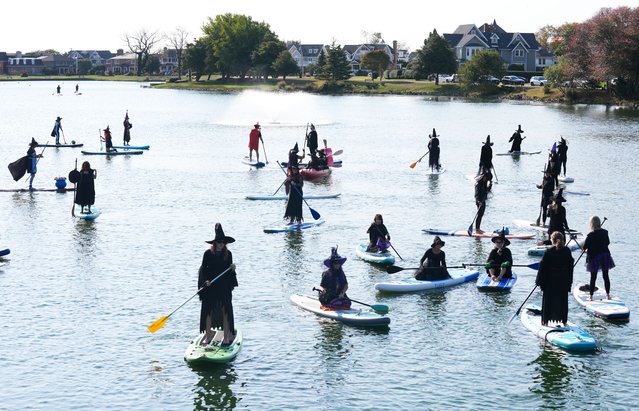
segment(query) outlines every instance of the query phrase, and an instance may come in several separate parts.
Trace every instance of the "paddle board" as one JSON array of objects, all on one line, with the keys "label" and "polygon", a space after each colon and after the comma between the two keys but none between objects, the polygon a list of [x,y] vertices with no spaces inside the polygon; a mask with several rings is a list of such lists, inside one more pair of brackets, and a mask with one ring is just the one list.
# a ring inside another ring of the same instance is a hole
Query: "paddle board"
[{"label": "paddle board", "polygon": [[310,222],[306,222],[299,224],[285,225],[278,227],[271,227],[265,228],[262,230],[266,233],[274,233],[287,232],[298,231],[318,226],[324,223],[325,221],[320,219],[315,221]]},{"label": "paddle board", "polygon": [[87,155],[104,155],[108,156],[127,155],[139,155],[143,154],[143,151],[139,150],[139,151],[130,150],[113,152],[95,151],[84,151],[84,150],[80,153]]},{"label": "paddle board", "polygon": [[529,303],[521,312],[520,318],[523,325],[540,338],[563,349],[575,351],[594,351],[597,347],[595,340],[589,333],[579,326],[569,321],[566,328],[553,326],[545,326],[541,325],[541,312],[539,307]]},{"label": "paddle board", "polygon": [[625,320],[629,319],[630,311],[626,304],[617,297],[613,297],[609,300],[608,300],[604,290],[600,288],[593,293],[592,301],[589,300],[590,296],[589,291],[583,291],[579,289],[587,284],[583,283],[581,284],[577,284],[573,289],[573,295],[577,302],[588,311],[598,317],[610,320]]},{"label": "paddle board", "polygon": [[76,218],[88,220],[92,220],[96,219],[100,216],[101,212],[98,208],[92,205],[91,208],[92,213],[81,213],[81,206],[76,204],[74,213]]},{"label": "paddle board", "polygon": [[65,148],[69,148],[82,147],[83,145],[83,143],[79,143],[75,144],[57,144],[59,145],[53,144],[38,144],[38,147],[48,147]]},{"label": "paddle board", "polygon": [[[580,250],[583,246],[585,241],[585,236],[582,234],[578,234],[574,240],[572,239],[567,243],[567,247],[572,251]],[[528,255],[537,256],[542,256],[548,248],[552,247],[552,245],[537,245],[527,250]]]},{"label": "paddle board", "polygon": [[438,169],[427,167],[427,169],[425,173],[427,175],[435,176],[443,174],[446,170],[443,166]]},{"label": "paddle board", "polygon": [[397,293],[414,292],[419,291],[444,288],[452,286],[476,279],[480,275],[478,270],[449,270],[449,274],[452,278],[440,280],[417,280],[413,278],[376,283],[374,288],[382,292]]},{"label": "paddle board", "polygon": [[[537,225],[535,222],[527,220],[521,219],[517,219],[513,220],[513,222],[517,227],[528,228],[538,231],[543,232],[547,232],[548,230],[548,226]],[[582,233],[577,230],[571,229],[567,231],[572,234],[580,234]]]},{"label": "paddle board", "polygon": [[322,309],[319,300],[315,297],[299,295],[293,294],[290,298],[293,304],[303,309],[311,312],[319,316],[341,322],[348,325],[357,326],[389,326],[391,318],[367,309],[330,310]]},{"label": "paddle board", "polygon": [[194,365],[196,364],[227,363],[233,360],[237,356],[241,349],[243,340],[243,336],[240,329],[236,327],[236,335],[234,341],[228,346],[220,346],[223,339],[223,329],[216,329],[215,334],[211,343],[205,346],[200,345],[205,333],[200,333],[189,345],[185,351],[184,358],[187,363]]},{"label": "paddle board", "polygon": [[512,272],[512,278],[502,278],[499,282],[495,281],[492,281],[490,276],[486,273],[479,276],[476,285],[478,290],[483,291],[510,291],[517,281],[517,277],[516,273]]},{"label": "paddle board", "polygon": [[[288,200],[288,195],[247,195],[246,198],[248,200]],[[337,194],[315,195],[304,195],[304,199],[308,200],[309,199],[315,199],[313,200],[322,199],[333,199],[339,197],[342,193],[335,193]]]},{"label": "paddle board", "polygon": [[356,247],[355,251],[357,256],[361,259],[368,262],[372,263],[381,264],[392,264],[395,262],[395,258],[388,249],[384,252],[366,252],[367,244],[361,244]]},{"label": "paddle board", "polygon": [[512,156],[529,155],[539,154],[541,153],[541,149],[537,151],[528,152],[524,151],[518,151],[502,153],[497,153],[496,155],[500,156],[504,156],[508,155]]},{"label": "paddle board", "polygon": [[0,257],[10,254],[10,249],[8,248],[4,249],[0,249]]},{"label": "paddle board", "polygon": [[249,157],[243,157],[243,160],[242,158],[241,163],[257,168],[261,168],[265,166],[265,163],[264,163],[260,161],[259,162],[255,160],[250,160]]},{"label": "paddle board", "polygon": [[[446,230],[431,228],[425,228],[421,230],[430,234],[440,235],[461,236],[468,237],[468,232],[465,230]],[[535,237],[535,234],[508,234],[504,237],[511,239],[531,239]],[[500,234],[493,232],[485,232],[481,234],[475,232],[471,232],[471,237],[484,238],[490,238],[498,236]]]},{"label": "paddle board", "polygon": [[559,182],[570,183],[574,182],[575,181],[574,178],[565,176],[559,176],[558,179]]},{"label": "paddle board", "polygon": [[59,192],[74,191],[74,188],[59,188],[45,189],[35,188],[31,189],[27,188],[23,188],[21,189],[0,189],[0,192]]},{"label": "paddle board", "polygon": [[128,146],[114,146],[112,147],[117,149],[134,150],[148,150],[150,149],[150,145],[136,146],[126,145]]}]

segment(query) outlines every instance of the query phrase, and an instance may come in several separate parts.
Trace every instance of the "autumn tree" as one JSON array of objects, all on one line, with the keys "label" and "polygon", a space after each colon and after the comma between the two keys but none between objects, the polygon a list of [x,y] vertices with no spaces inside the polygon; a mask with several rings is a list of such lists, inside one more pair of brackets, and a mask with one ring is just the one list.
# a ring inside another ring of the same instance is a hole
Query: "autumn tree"
[{"label": "autumn tree", "polygon": [[382,50],[371,50],[363,55],[360,64],[364,67],[372,70],[378,73],[381,82],[382,74],[386,70],[390,63],[390,58],[387,53]]},{"label": "autumn tree", "polygon": [[426,78],[433,73],[436,84],[439,84],[439,74],[446,73],[453,73],[457,71],[457,61],[454,53],[447,40],[438,34],[436,30],[430,33],[428,38],[424,40],[424,45],[417,52],[416,62],[413,66],[416,78],[421,79]]},{"label": "autumn tree", "polygon": [[136,54],[137,58],[137,71],[136,75],[141,75],[145,68],[150,55],[153,53],[153,49],[160,39],[160,36],[157,31],[150,32],[145,29],[143,29],[133,34],[125,34],[124,39],[130,52]]}]

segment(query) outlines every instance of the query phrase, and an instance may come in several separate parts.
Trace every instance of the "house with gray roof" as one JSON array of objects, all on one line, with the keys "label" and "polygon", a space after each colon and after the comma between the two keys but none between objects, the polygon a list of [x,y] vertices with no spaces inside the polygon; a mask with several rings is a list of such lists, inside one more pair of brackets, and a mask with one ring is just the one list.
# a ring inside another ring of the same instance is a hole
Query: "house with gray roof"
[{"label": "house with gray roof", "polygon": [[324,45],[320,44],[291,44],[288,49],[288,50],[292,57],[296,62],[300,70],[303,75],[308,72],[308,67],[316,64],[319,57],[320,53],[325,47]]},{"label": "house with gray roof", "polygon": [[490,24],[486,23],[479,27],[473,24],[460,25],[453,33],[443,35],[454,51],[459,63],[462,64],[471,59],[478,50],[493,50],[499,53],[506,66],[521,65],[525,71],[534,71],[537,67],[537,54],[541,48],[535,37],[534,33],[507,32],[498,25],[495,20]]}]

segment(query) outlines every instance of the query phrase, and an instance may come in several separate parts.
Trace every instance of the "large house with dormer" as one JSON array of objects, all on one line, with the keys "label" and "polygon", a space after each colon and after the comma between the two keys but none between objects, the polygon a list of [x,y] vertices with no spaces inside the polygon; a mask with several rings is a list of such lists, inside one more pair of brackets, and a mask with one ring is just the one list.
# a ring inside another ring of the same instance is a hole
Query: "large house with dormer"
[{"label": "large house with dormer", "polygon": [[[459,63],[462,64],[471,59],[478,50],[493,50],[499,53],[506,66],[517,65],[521,66],[524,71],[535,71],[538,66],[538,55],[541,51],[541,47],[537,41],[534,33],[506,32],[494,20],[492,24],[486,23],[479,27],[473,24],[460,25],[453,33],[443,35],[453,49]],[[548,58],[549,62],[553,60]]]},{"label": "large house with dormer", "polygon": [[325,46],[321,44],[291,44],[288,49],[288,50],[292,57],[296,62],[299,68],[303,76],[309,71],[307,67],[317,64],[318,59],[321,52]]}]

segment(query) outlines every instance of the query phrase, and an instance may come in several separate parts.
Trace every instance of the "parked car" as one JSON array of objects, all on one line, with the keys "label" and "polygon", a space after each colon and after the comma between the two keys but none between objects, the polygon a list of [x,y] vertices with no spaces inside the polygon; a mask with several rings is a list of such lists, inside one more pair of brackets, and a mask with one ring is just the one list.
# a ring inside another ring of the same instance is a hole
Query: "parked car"
[{"label": "parked car", "polygon": [[493,76],[489,75],[483,75],[479,77],[478,82],[481,83],[491,83],[496,85],[499,84],[500,80],[497,78]]},{"label": "parked car", "polygon": [[507,85],[524,85],[525,81],[522,79],[516,76],[512,75],[509,75],[502,77],[501,82],[502,84]]},{"label": "parked car", "polygon": [[460,82],[460,78],[458,74],[454,74],[450,76],[449,75],[446,79],[445,77],[445,82],[449,83]]},{"label": "parked car", "polygon": [[530,85],[533,86],[545,86],[548,82],[546,78],[542,76],[532,76],[530,80]]}]

